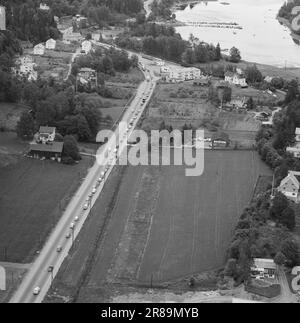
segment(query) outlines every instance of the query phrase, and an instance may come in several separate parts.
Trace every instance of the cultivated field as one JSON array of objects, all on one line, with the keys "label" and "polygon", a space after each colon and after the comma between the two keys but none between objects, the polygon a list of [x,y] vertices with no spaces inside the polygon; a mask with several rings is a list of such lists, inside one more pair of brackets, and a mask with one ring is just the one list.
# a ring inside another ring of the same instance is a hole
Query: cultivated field
[{"label": "cultivated field", "polygon": [[90,164],[89,158],[83,159],[77,166],[68,166],[48,161],[42,161],[18,157],[17,162],[6,167],[0,167],[0,261],[27,263],[32,261],[37,252],[43,245],[47,236],[60,217],[62,210],[66,207],[68,200],[77,188],[81,180],[85,175],[86,171]]},{"label": "cultivated field", "polygon": [[[104,194],[97,202],[89,219],[79,237],[80,242],[64,264],[54,285],[55,294],[77,301],[107,301],[119,286],[150,286],[151,282],[155,286],[182,279],[201,272],[218,269],[224,265],[225,253],[231,238],[232,232],[243,209],[250,200],[257,179],[260,174],[269,174],[270,172],[260,160],[256,152],[248,151],[206,151],[205,156],[205,171],[201,177],[186,178],[183,167],[176,166],[162,167],[130,167],[116,170],[108,184]],[[49,300],[54,300],[51,292]]]}]

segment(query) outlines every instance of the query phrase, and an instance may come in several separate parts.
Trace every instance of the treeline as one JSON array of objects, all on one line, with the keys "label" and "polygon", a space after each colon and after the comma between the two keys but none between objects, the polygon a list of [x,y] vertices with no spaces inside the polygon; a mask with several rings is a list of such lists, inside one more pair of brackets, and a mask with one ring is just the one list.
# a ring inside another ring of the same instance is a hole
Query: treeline
[{"label": "treeline", "polygon": [[[192,65],[196,63],[202,63],[220,60],[222,58],[220,45],[215,46],[211,44],[207,44],[203,42],[193,42],[194,38],[189,41],[184,41],[172,26],[166,26],[149,22],[143,23],[138,23],[132,25],[130,31],[122,34],[116,39],[116,44],[120,47],[137,51],[141,51],[149,55],[160,57],[164,59],[170,60],[187,65]],[[240,60],[240,54],[238,50],[234,51],[231,58],[236,58]]]},{"label": "treeline", "polygon": [[126,51],[121,51],[112,47],[109,49],[103,49],[99,48],[89,54],[78,57],[74,63],[72,69],[72,73],[75,77],[80,69],[80,68],[85,67],[95,69],[98,73],[102,73],[111,75],[115,75],[116,71],[119,72],[128,72],[132,68],[138,66],[138,59],[135,55],[131,59]]},{"label": "treeline", "polygon": [[60,35],[55,21],[54,20],[54,16],[51,10],[49,11],[39,9],[40,4],[40,0],[31,0],[27,1],[15,0],[0,0],[0,4],[6,6],[7,29],[13,31],[17,38],[25,41],[29,40],[35,44],[41,42],[43,42],[51,38],[57,39]]},{"label": "treeline", "polygon": [[125,14],[127,15],[131,15],[139,13],[143,8],[143,1],[141,0],[86,0],[83,5],[83,11],[84,11],[88,8],[93,8],[102,7],[104,6],[108,8],[112,11]]},{"label": "treeline", "polygon": [[[292,268],[300,263],[298,243],[293,239],[292,231],[295,226],[295,212],[284,195],[280,193],[276,194],[273,200],[270,200],[271,190],[267,190],[257,196],[251,204],[246,208],[241,216],[236,228],[233,239],[228,250],[228,258],[226,266],[222,275],[225,276],[233,277],[237,285],[248,282],[250,278],[250,269],[253,258],[272,258],[279,265],[285,265]],[[271,221],[275,225],[270,225]]]},{"label": "treeline", "polygon": [[13,66],[13,60],[15,55],[18,54],[22,54],[22,49],[19,42],[16,38],[13,32],[9,31],[4,31],[0,32],[0,70],[4,71],[9,72],[11,66]]},{"label": "treeline", "polygon": [[[153,20],[157,18],[170,19],[172,18],[171,6],[175,3],[175,0],[154,0],[151,5],[151,11],[152,11],[150,15],[149,20]],[[175,18],[175,16],[172,17]]]},{"label": "treeline", "polygon": [[[292,19],[295,18],[295,15],[292,15],[292,11],[294,7],[299,6],[300,6],[300,0],[295,0],[291,1],[288,1],[283,4],[279,11],[278,16],[282,18],[286,19],[290,22],[292,22]],[[300,35],[300,31],[299,31],[295,33],[299,33]]]},{"label": "treeline", "polygon": [[51,126],[56,127],[60,135],[64,136],[69,135],[73,135],[78,141],[89,141],[94,140],[99,129],[102,118],[100,109],[103,105],[102,101],[98,96],[91,97],[87,94],[75,94],[74,87],[69,84],[61,85],[57,85],[51,82],[39,80],[39,82],[29,82],[23,85],[21,91],[22,101],[32,108],[29,112],[25,112],[21,118],[20,124],[23,125],[22,118],[28,119],[32,118],[31,127],[18,127],[17,131],[19,136],[23,138],[30,138],[38,130],[40,126]]}]

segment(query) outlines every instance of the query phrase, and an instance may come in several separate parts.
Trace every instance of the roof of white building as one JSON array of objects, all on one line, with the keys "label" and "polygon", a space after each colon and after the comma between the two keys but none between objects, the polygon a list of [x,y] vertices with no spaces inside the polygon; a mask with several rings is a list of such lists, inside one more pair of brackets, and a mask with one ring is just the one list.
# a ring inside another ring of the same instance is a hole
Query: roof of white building
[{"label": "roof of white building", "polygon": [[300,135],[300,128],[296,128],[295,133],[296,135]]},{"label": "roof of white building", "polygon": [[292,182],[299,190],[300,184],[296,176],[294,175],[297,175],[293,172],[289,172],[289,174],[281,181],[280,186],[281,187],[288,183],[289,181],[293,181]]},{"label": "roof of white building", "polygon": [[272,269],[276,269],[277,267],[273,259],[266,259],[258,258],[254,258],[254,263],[255,267],[260,268]]}]

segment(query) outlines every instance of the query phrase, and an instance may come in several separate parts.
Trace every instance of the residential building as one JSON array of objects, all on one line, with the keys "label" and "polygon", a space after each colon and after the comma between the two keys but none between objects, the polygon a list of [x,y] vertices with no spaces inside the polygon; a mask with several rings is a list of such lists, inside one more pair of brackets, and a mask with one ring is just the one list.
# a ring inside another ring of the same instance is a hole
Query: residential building
[{"label": "residential building", "polygon": [[56,40],[55,40],[51,38],[52,39],[47,40],[46,43],[46,49],[51,50],[55,50],[56,46]]},{"label": "residential building", "polygon": [[30,145],[30,149],[29,150],[28,155],[39,159],[43,158],[55,160],[59,162],[61,162],[62,155],[64,144],[63,142],[49,142],[45,144],[34,143]]},{"label": "residential building", "polygon": [[96,70],[88,68],[81,68],[79,71],[77,76],[79,81],[83,84],[93,83],[96,87],[97,85],[97,74]]},{"label": "residential building", "polygon": [[45,47],[41,42],[39,45],[38,43],[35,47],[34,45],[33,53],[34,55],[38,55],[43,56],[45,52]]},{"label": "residential building", "polygon": [[248,87],[245,76],[241,75],[243,74],[235,73],[229,71],[225,73],[225,81],[230,83],[231,84],[242,87],[243,88]]},{"label": "residential building", "polygon": [[296,158],[300,158],[300,128],[296,128],[295,133],[295,144],[292,146],[286,148],[286,151],[290,153]]},{"label": "residential building", "polygon": [[165,79],[167,82],[174,83],[198,79],[201,77],[201,70],[197,68],[193,68],[193,67],[189,68],[173,67],[170,68],[163,66],[161,68],[161,74]]},{"label": "residential building", "polygon": [[86,53],[87,55],[92,49],[92,42],[87,40],[83,41],[81,45],[82,49],[82,51]]},{"label": "residential building", "polygon": [[74,17],[73,18],[72,22],[73,28],[73,32],[77,32],[81,29],[87,28],[88,22],[87,18],[78,14]]},{"label": "residential building", "polygon": [[75,32],[69,31],[71,32],[67,32],[63,33],[63,42],[79,42],[83,40],[84,39],[80,32]]},{"label": "residential building", "polygon": [[46,11],[50,10],[50,8],[47,4],[43,3],[40,3],[40,5],[39,9],[42,10]]},{"label": "residential building", "polygon": [[268,76],[267,75],[264,79],[265,82],[270,83],[272,82],[273,78],[274,77]]},{"label": "residential building", "polygon": [[254,258],[253,260],[253,264],[251,267],[251,277],[257,279],[275,279],[277,274],[277,266],[274,261],[273,259],[268,259]]},{"label": "residential building", "polygon": [[0,31],[6,30],[6,8],[4,6],[0,6]]},{"label": "residential building", "polygon": [[229,102],[223,105],[223,109],[224,108],[227,110],[233,110],[246,111],[247,107],[246,99],[245,98],[239,99],[241,98],[235,98],[237,99],[233,99]]},{"label": "residential building", "polygon": [[290,200],[296,203],[300,202],[299,201],[299,191],[300,185],[299,181],[300,177],[300,172],[289,171],[288,175],[281,182],[277,190],[287,197]]},{"label": "residential building", "polygon": [[101,34],[99,33],[92,33],[92,40],[99,42],[101,38]]},{"label": "residential building", "polygon": [[56,134],[56,128],[54,127],[41,126],[38,133],[37,139],[37,143],[40,143],[45,144],[50,142],[54,142]]}]

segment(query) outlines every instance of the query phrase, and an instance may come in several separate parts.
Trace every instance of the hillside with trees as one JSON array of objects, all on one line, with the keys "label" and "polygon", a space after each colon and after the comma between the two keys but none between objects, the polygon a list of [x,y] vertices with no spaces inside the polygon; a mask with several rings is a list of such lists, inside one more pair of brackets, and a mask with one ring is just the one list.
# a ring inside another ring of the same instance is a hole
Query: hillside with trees
[{"label": "hillside with trees", "polygon": [[13,0],[0,0],[0,4],[6,6],[7,29],[11,31],[15,34],[18,39],[26,41],[30,41],[35,44],[46,41],[51,38],[57,39],[60,35],[55,21],[54,20],[54,16],[51,10],[39,10],[40,0],[31,0],[27,1]]}]

